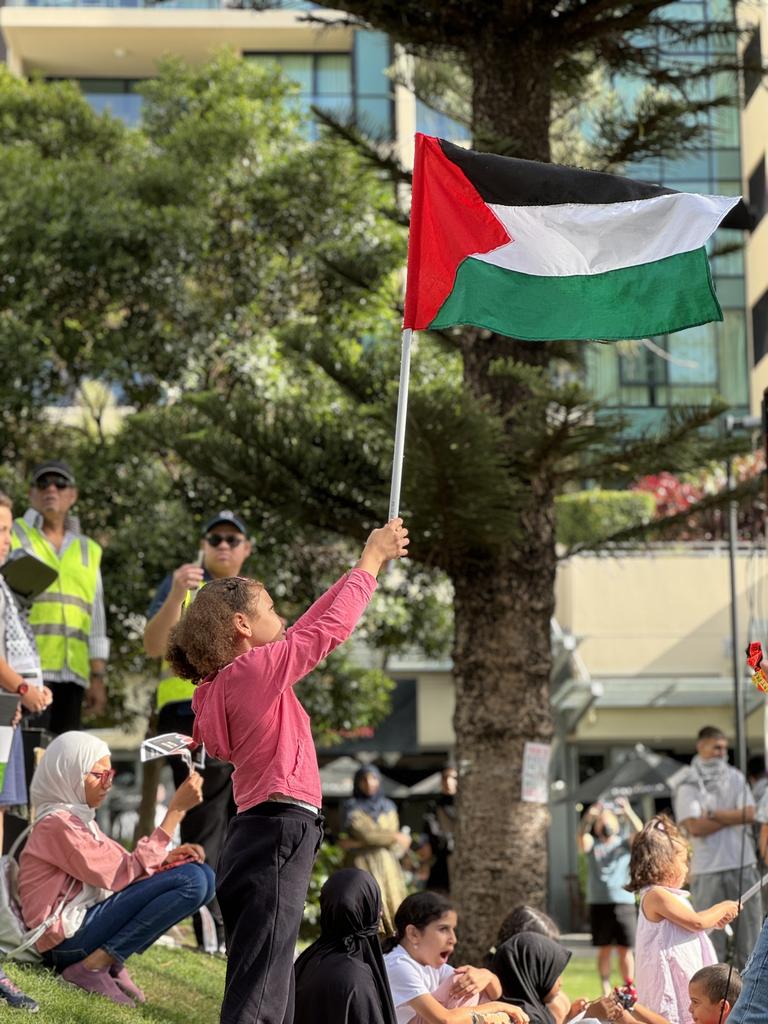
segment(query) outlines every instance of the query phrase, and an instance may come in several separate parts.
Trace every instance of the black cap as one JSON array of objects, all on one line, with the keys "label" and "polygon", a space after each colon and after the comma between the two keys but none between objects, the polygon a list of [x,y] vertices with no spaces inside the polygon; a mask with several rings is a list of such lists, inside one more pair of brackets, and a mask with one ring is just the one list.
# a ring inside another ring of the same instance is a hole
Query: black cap
[{"label": "black cap", "polygon": [[68,464],[59,460],[47,460],[34,467],[31,477],[31,482],[34,486],[40,477],[49,474],[56,474],[64,477],[71,486],[76,484],[74,473]]},{"label": "black cap", "polygon": [[243,520],[231,510],[222,510],[212,517],[205,526],[203,533],[206,534],[212,530],[215,526],[225,523],[230,524],[235,527],[238,531],[247,536],[248,532]]}]

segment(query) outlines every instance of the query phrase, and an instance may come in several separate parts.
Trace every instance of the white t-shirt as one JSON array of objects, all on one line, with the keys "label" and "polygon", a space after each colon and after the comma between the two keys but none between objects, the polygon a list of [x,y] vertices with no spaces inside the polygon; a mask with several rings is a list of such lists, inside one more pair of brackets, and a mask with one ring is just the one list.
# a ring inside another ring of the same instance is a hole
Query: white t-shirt
[{"label": "white t-shirt", "polygon": [[[705,816],[708,811],[740,808],[754,806],[754,799],[743,775],[738,769],[728,765],[721,785],[714,791],[708,791],[692,768],[684,780],[675,790],[673,800],[676,821]],[[756,861],[753,843],[751,826],[728,826],[708,836],[699,837],[691,836],[693,855],[691,866],[691,877],[703,874],[731,869],[738,869],[742,860],[742,848],[745,865],[753,865]],[[748,831],[742,844],[742,834],[745,827]]]},{"label": "white t-shirt", "polygon": [[398,1024],[408,1024],[416,1015],[416,1011],[407,1003],[420,996],[433,993],[439,985],[454,973],[454,968],[446,964],[436,968],[420,964],[409,955],[403,947],[398,945],[384,956],[384,960],[394,1003]]}]

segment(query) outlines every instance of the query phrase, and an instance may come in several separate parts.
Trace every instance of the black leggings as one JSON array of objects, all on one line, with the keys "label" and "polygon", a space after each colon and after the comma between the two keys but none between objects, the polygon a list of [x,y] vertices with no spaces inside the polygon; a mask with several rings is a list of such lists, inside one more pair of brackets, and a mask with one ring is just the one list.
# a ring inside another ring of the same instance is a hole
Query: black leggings
[{"label": "black leggings", "polygon": [[221,1013],[221,1024],[292,1024],[294,1011],[294,954],[314,859],[323,837],[323,819],[307,810],[290,804],[268,801],[239,814],[231,821],[217,872],[217,894],[224,922],[228,955],[225,993]]}]

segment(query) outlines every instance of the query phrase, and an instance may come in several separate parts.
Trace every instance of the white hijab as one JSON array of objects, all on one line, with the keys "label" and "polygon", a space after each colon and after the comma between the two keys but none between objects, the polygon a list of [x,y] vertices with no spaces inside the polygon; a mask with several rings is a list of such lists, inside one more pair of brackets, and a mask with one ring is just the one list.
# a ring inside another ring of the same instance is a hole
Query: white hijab
[{"label": "white hijab", "polygon": [[83,779],[96,762],[111,755],[106,743],[89,733],[76,731],[70,731],[56,738],[48,747],[34,773],[30,788],[31,801],[35,809],[35,821],[58,810],[65,810],[79,817],[97,837],[98,829],[95,823],[95,809],[87,805]]}]

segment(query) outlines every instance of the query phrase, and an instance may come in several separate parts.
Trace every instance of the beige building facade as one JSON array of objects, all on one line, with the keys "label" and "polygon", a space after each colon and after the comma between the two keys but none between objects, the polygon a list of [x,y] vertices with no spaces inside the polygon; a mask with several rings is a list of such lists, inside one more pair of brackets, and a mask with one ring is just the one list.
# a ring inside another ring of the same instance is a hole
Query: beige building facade
[{"label": "beige building facade", "polygon": [[752,350],[751,401],[752,413],[759,414],[763,393],[768,386],[768,218],[767,159],[768,141],[768,83],[760,68],[768,66],[768,4],[763,0],[751,0],[738,5],[740,23],[744,26],[742,57],[745,67],[742,78],[741,113],[742,166],[744,195],[757,220],[755,228],[746,240],[745,253],[746,295]]}]

